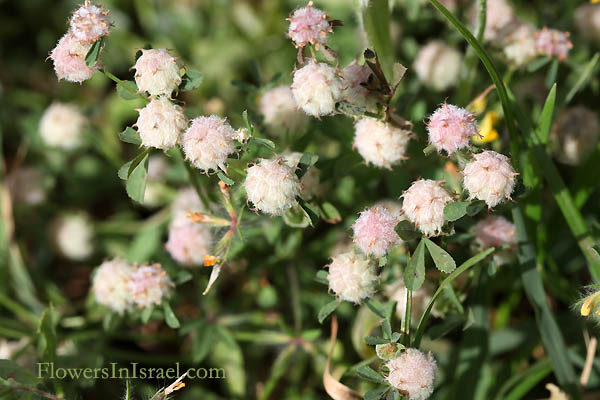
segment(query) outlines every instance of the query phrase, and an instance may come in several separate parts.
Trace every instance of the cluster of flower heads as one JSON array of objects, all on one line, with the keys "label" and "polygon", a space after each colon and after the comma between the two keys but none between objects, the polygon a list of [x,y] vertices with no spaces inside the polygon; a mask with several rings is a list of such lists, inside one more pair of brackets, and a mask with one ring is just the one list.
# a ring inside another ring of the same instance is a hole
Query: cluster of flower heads
[{"label": "cluster of flower heads", "polygon": [[98,5],[93,4],[88,0],[74,11],[72,16],[69,20],[69,30],[59,41],[57,45],[51,52],[49,58],[53,61],[56,74],[59,80],[64,79],[68,81],[80,83],[90,78],[98,68],[98,66],[88,66],[86,62],[86,56],[94,44],[103,37],[108,35],[110,30],[111,24],[108,18],[109,11]]},{"label": "cluster of flower heads", "polygon": [[161,268],[160,264],[133,265],[121,259],[114,259],[102,263],[97,269],[93,279],[92,290],[97,302],[120,314],[127,310],[135,308],[145,308],[154,305],[160,305],[164,299],[168,298],[174,285],[167,273]]}]

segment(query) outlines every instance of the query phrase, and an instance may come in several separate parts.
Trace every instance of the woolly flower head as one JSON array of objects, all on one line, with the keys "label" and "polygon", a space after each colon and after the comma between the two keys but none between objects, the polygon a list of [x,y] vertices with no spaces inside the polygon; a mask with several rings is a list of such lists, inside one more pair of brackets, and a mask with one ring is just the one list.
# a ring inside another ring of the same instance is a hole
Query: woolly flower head
[{"label": "woolly flower head", "polygon": [[338,297],[342,300],[351,302],[358,304],[372,296],[375,292],[376,284],[378,279],[375,268],[372,264],[365,256],[357,254],[353,252],[346,252],[338,255],[334,257],[328,267],[329,271],[328,277],[329,285],[329,289]]},{"label": "woolly flower head", "polygon": [[45,179],[43,174],[37,169],[30,167],[20,167],[11,171],[6,177],[5,182],[12,198],[13,203],[22,203],[30,205],[36,205],[45,201],[46,197]]},{"label": "woolly flower head", "polygon": [[295,71],[291,88],[297,105],[306,113],[316,117],[333,114],[335,110],[335,105],[337,101],[341,100],[342,92],[342,84],[336,69],[324,63],[317,63],[311,60],[307,65]]},{"label": "woolly flower head", "polygon": [[515,64],[517,66],[521,66],[532,59],[537,55],[536,42],[536,30],[531,25],[523,23],[508,36],[503,51],[508,60]]},{"label": "woolly flower head", "polygon": [[395,227],[398,223],[398,219],[391,215],[389,211],[383,207],[374,206],[360,213],[359,217],[352,226],[354,234],[353,239],[363,253],[367,255],[373,255],[376,257],[382,257],[399,241],[399,237],[395,231]]},{"label": "woolly flower head", "polygon": [[182,147],[187,160],[190,160],[195,167],[205,172],[210,170],[225,169],[225,164],[228,156],[235,152],[234,138],[236,135],[235,131],[224,118],[213,115],[206,117],[200,117],[193,119],[191,125],[184,133],[181,138]]},{"label": "woolly flower head", "polygon": [[355,61],[343,68],[341,72],[343,89],[343,96],[344,100],[351,104],[363,107],[368,111],[373,112],[377,112],[377,98],[363,85],[367,84],[372,73],[371,69],[366,65],[360,65]]},{"label": "woolly flower head", "polygon": [[184,221],[184,219],[178,218],[176,217],[180,215],[187,217],[189,212],[201,212],[205,210],[200,199],[195,189],[191,186],[179,190],[177,195],[171,206],[172,210],[173,217],[173,221]]},{"label": "woolly flower head", "polygon": [[435,375],[437,367],[436,362],[431,353],[426,354],[417,349],[410,348],[403,352],[396,358],[386,363],[389,373],[387,380],[391,385],[397,389],[409,400],[422,400],[426,399],[432,394],[434,389]]},{"label": "woolly flower head", "polygon": [[600,43],[600,4],[583,4],[577,8],[575,12],[575,25],[582,35],[587,38]]},{"label": "woolly flower head", "polygon": [[485,201],[489,208],[494,207],[505,199],[509,199],[513,191],[515,184],[515,176],[518,175],[513,169],[508,157],[493,151],[485,151],[474,155],[472,160],[466,165],[463,171],[464,180],[463,178],[464,187],[468,190],[470,197]]},{"label": "woolly flower head", "polygon": [[499,247],[506,244],[513,246],[517,244],[515,226],[513,224],[503,217],[489,216],[476,224],[475,228],[476,236],[475,241],[484,248]]},{"label": "woolly flower head", "polygon": [[129,289],[132,303],[141,308],[148,307],[152,305],[161,305],[163,298],[169,297],[171,289],[174,285],[167,273],[161,268],[160,264],[153,264],[151,265],[144,265],[136,267],[130,275],[129,284]]},{"label": "woolly flower head", "polygon": [[93,250],[93,239],[94,233],[92,227],[92,223],[87,215],[82,213],[64,215],[55,221],[53,231],[54,241],[58,250],[67,258],[78,261],[84,260],[92,254]]},{"label": "woolly flower head", "polygon": [[460,52],[441,41],[435,40],[428,43],[420,49],[414,64],[415,71],[420,80],[426,85],[438,91],[443,91],[455,85],[458,81],[461,68],[463,64],[462,55]]},{"label": "woolly flower head", "polygon": [[202,265],[204,256],[209,255],[211,251],[213,238],[209,227],[203,224],[191,222],[187,216],[180,214],[173,220],[169,226],[168,235],[168,240],[165,247],[171,256],[178,264],[188,267]]},{"label": "woolly flower head", "polygon": [[297,133],[304,131],[308,122],[308,118],[306,114],[299,111],[293,96],[292,89],[288,86],[284,85],[273,88],[266,91],[261,98],[259,106],[261,113],[264,117],[265,124],[269,127],[272,134],[280,136],[286,132]]},{"label": "woolly flower head", "polygon": [[[411,316],[411,322],[416,324],[418,322],[425,311],[432,297],[434,290],[433,286],[428,282],[425,282],[418,290],[412,291]],[[394,300],[397,302],[395,312],[397,317],[402,320],[405,318],[406,306],[407,289],[403,281],[399,280],[397,283],[388,286],[384,288],[384,291],[390,300]]]},{"label": "woolly flower head", "polygon": [[81,5],[73,14],[69,21],[70,27],[70,31],[77,40],[90,43],[99,40],[101,37],[108,36],[111,24],[108,18],[109,11],[102,8],[103,6],[87,3]]},{"label": "woolly flower head", "polygon": [[[300,196],[305,200],[310,200],[319,193],[320,185],[320,171],[315,166],[311,166],[305,173],[300,180]],[[292,153],[283,154],[282,157],[285,164],[295,170],[303,154],[299,152],[290,152]]]},{"label": "woolly flower head", "polygon": [[403,130],[385,122],[369,117],[363,117],[355,124],[355,136],[353,144],[366,162],[382,168],[389,168],[403,160],[406,159],[405,154],[411,135],[410,131]]},{"label": "woolly flower head", "polygon": [[256,208],[261,211],[276,216],[281,215],[296,203],[296,196],[300,193],[301,187],[300,182],[293,169],[289,166],[279,157],[273,160],[261,159],[255,164],[251,166],[247,169],[247,176],[244,185],[247,195],[248,200],[253,203]]},{"label": "woolly flower head", "polygon": [[165,49],[142,49],[142,54],[137,60],[133,67],[136,71],[135,76],[135,81],[140,91],[144,91],[153,96],[163,95],[170,96],[173,91],[179,86],[182,80],[179,73],[180,69],[175,58]]},{"label": "woolly flower head", "polygon": [[[512,5],[506,0],[487,0],[486,19],[486,24],[484,34],[484,39],[489,41],[500,42],[511,32],[514,23],[517,23],[517,19]],[[477,11],[475,6],[472,13],[474,21],[477,17],[478,9]]]},{"label": "woolly flower head", "polygon": [[80,145],[82,140],[82,131],[87,123],[87,119],[76,105],[55,102],[48,107],[44,112],[40,120],[39,127],[40,136],[46,144],[52,147],[57,147],[65,149],[72,149]]},{"label": "woolly flower head", "polygon": [[543,54],[550,58],[555,57],[561,61],[566,59],[570,50],[573,46],[569,39],[570,33],[552,29],[544,28],[536,34],[536,48],[539,54]]},{"label": "woolly flower head", "polygon": [[574,166],[579,165],[586,160],[589,155],[594,152],[597,146],[600,133],[600,124],[596,113],[582,106],[569,108],[559,115],[552,127],[551,137],[553,144],[553,150],[556,157],[560,162]]},{"label": "woolly flower head", "polygon": [[414,182],[402,195],[403,199],[402,211],[409,221],[415,224],[416,228],[428,236],[434,236],[439,235],[445,222],[444,211],[445,206],[452,201],[452,197],[444,187],[441,181],[421,179]]},{"label": "woolly flower head", "polygon": [[92,288],[96,301],[101,304],[119,313],[123,313],[130,305],[130,299],[129,278],[134,269],[129,263],[119,259],[106,261],[101,264],[96,271],[93,279]]},{"label": "woolly flower head", "polygon": [[66,33],[59,41],[48,57],[53,61],[56,74],[59,80],[64,79],[68,81],[80,83],[91,78],[94,73],[98,68],[98,66],[89,67],[86,63],[85,58],[93,43],[85,43],[78,40],[74,37],[72,33]]},{"label": "woolly flower head", "polygon": [[429,121],[427,127],[430,142],[435,146],[438,152],[445,151],[450,155],[458,150],[469,146],[469,139],[474,136],[478,135],[478,129],[474,115],[465,109],[453,105],[443,104],[429,117]]},{"label": "woolly flower head", "polygon": [[187,128],[187,121],[181,108],[165,97],[153,98],[143,109],[138,109],[139,115],[136,124],[143,146],[156,148],[166,150],[176,145],[180,135]]},{"label": "woolly flower head", "polygon": [[325,12],[313,7],[313,3],[311,0],[306,7],[297,9],[288,19],[289,23],[288,37],[294,42],[296,47],[304,47],[307,43],[314,44],[318,48],[320,44],[326,43],[328,33],[332,32],[332,27],[328,20]]}]

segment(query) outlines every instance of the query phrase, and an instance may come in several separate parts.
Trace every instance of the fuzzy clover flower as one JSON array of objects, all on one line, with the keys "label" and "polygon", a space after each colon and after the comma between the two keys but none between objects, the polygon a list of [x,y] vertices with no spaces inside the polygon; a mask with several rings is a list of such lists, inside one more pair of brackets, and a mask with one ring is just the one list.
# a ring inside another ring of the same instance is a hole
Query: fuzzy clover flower
[{"label": "fuzzy clover flower", "polygon": [[82,213],[60,216],[53,224],[53,238],[58,251],[67,258],[72,260],[79,261],[87,259],[93,253],[93,242],[94,232],[92,226],[92,222],[86,214]]},{"label": "fuzzy clover flower", "polygon": [[444,150],[447,154],[451,154],[460,149],[468,147],[470,138],[479,134],[474,115],[465,109],[453,105],[443,104],[430,116],[427,125],[430,143],[434,145],[438,152]]},{"label": "fuzzy clover flower", "polygon": [[355,136],[353,144],[365,161],[378,167],[391,169],[392,165],[398,164],[402,160],[406,159],[406,151],[412,132],[395,127],[389,123],[383,122],[374,118],[368,117],[363,117],[355,124]]},{"label": "fuzzy clover flower", "polygon": [[558,117],[554,123],[552,128],[551,135],[555,157],[562,163],[574,166],[580,165],[584,161],[596,150],[600,133],[600,123],[596,113],[582,106],[577,106],[564,110]]},{"label": "fuzzy clover flower", "polygon": [[39,123],[39,132],[42,139],[48,146],[66,149],[72,149],[77,147],[82,143],[83,130],[87,123],[87,119],[81,112],[78,106],[74,105],[55,102],[48,107],[44,112]]},{"label": "fuzzy clover flower", "polygon": [[583,4],[577,8],[575,12],[575,25],[582,36],[593,41],[600,42],[600,4]]},{"label": "fuzzy clover flower", "polygon": [[70,31],[77,40],[86,43],[92,43],[109,34],[111,24],[108,18],[109,11],[104,9],[99,5],[92,4],[87,1],[76,10],[75,10],[69,21],[70,27]]},{"label": "fuzzy clover flower", "polygon": [[212,246],[213,238],[209,227],[203,224],[193,222],[186,216],[180,214],[173,219],[169,226],[168,237],[165,247],[173,259],[180,265],[188,267],[203,265],[204,256],[210,255]]},{"label": "fuzzy clover flower", "polygon": [[112,260],[103,262],[97,269],[93,278],[92,287],[92,291],[95,297],[97,303],[101,304],[120,314],[130,307],[130,291],[129,284],[130,276],[134,269],[132,265],[123,260],[117,259]]},{"label": "fuzzy clover flower", "polygon": [[570,50],[573,46],[569,39],[570,33],[552,29],[544,28],[536,34],[536,48],[539,54],[543,54],[550,58],[555,57],[561,61],[566,59]]},{"label": "fuzzy clover flower", "polygon": [[169,297],[171,290],[174,285],[167,273],[162,269],[160,264],[153,264],[151,265],[143,265],[135,268],[129,277],[128,288],[131,302],[141,308],[145,308],[154,305],[161,305],[163,298]]},{"label": "fuzzy clover flower", "polygon": [[313,7],[313,3],[311,0],[306,7],[295,10],[293,14],[287,19],[290,23],[287,35],[294,43],[296,48],[303,47],[309,43],[314,45],[318,49],[320,45],[325,45],[328,34],[333,31],[330,23],[325,12]]},{"label": "fuzzy clover flower", "polygon": [[318,118],[325,115],[330,115],[334,113],[336,102],[342,99],[342,83],[339,77],[336,69],[324,63],[316,63],[313,59],[307,65],[295,71],[291,87],[296,104],[307,114]]},{"label": "fuzzy clover flower", "polygon": [[296,204],[296,196],[298,196],[301,190],[301,184],[293,169],[289,166],[279,157],[273,160],[261,159],[255,164],[251,166],[247,169],[247,175],[244,185],[247,195],[248,200],[253,203],[256,208],[265,213],[275,216],[279,216]]},{"label": "fuzzy clover flower", "polygon": [[[490,41],[498,43],[503,41],[507,35],[511,33],[514,24],[519,22],[512,6],[507,0],[487,0],[486,19],[486,23],[484,33],[484,39]],[[473,20],[477,20],[477,16],[478,12],[477,7],[474,7],[472,12]]]},{"label": "fuzzy clover flower", "polygon": [[375,292],[376,285],[378,280],[375,269],[371,262],[364,256],[351,252],[346,252],[333,257],[332,261],[328,266],[329,272],[328,276],[329,288],[336,296],[342,300],[358,304],[372,296]]},{"label": "fuzzy clover flower", "polygon": [[341,72],[343,91],[342,95],[345,101],[356,106],[364,107],[368,111],[373,112],[377,112],[377,98],[369,91],[365,85],[368,83],[372,73],[371,69],[366,65],[359,65],[356,60],[341,70]]},{"label": "fuzzy clover flower", "polygon": [[389,373],[387,380],[392,386],[399,390],[401,394],[409,400],[423,400],[428,398],[432,394],[434,389],[435,375],[437,367],[436,362],[431,353],[426,354],[417,349],[410,348],[403,352],[396,358],[386,363]]},{"label": "fuzzy clover flower", "polygon": [[[171,206],[173,216],[173,220],[177,219],[179,215],[180,216],[187,217],[188,213],[192,213],[206,211],[198,195],[196,190],[191,186],[179,190],[177,195]],[[177,220],[181,221],[184,219],[179,219]]]},{"label": "fuzzy clover flower", "polygon": [[177,63],[177,59],[170,54],[167,49],[142,49],[142,54],[137,60],[133,67],[136,71],[135,76],[135,81],[140,91],[147,92],[153,96],[164,95],[169,96],[181,83],[180,69]]},{"label": "fuzzy clover flower", "polygon": [[234,141],[234,137],[236,137],[236,132],[225,119],[214,115],[206,117],[199,117],[194,119],[189,127],[181,137],[181,144],[187,160],[191,161],[194,166],[204,172],[220,169],[224,170],[226,161],[228,156],[236,152]]},{"label": "fuzzy clover flower", "polygon": [[[307,201],[318,195],[320,190],[320,173],[319,169],[312,165],[300,179],[300,197]],[[282,158],[286,165],[295,170],[303,154],[299,152],[290,152],[292,153],[283,154]]]},{"label": "fuzzy clover flower", "polygon": [[372,255],[376,257],[383,257],[400,239],[395,230],[398,220],[386,208],[382,207],[374,206],[362,212],[352,227],[354,234],[352,238],[362,252],[367,255]]},{"label": "fuzzy clover flower", "polygon": [[463,58],[460,52],[443,42],[438,40],[434,40],[421,47],[413,65],[418,78],[426,85],[438,91],[443,91],[455,85],[458,81],[461,68],[463,64]]},{"label": "fuzzy clover flower", "polygon": [[80,83],[91,78],[99,66],[89,67],[86,63],[85,58],[93,43],[86,43],[78,40],[69,32],[60,39],[57,45],[50,53],[49,58],[53,61],[55,72],[59,80],[63,79],[72,82]]},{"label": "fuzzy clover flower", "polygon": [[517,66],[521,66],[523,65],[532,59],[537,55],[536,40],[536,30],[530,24],[523,23],[511,33],[508,36],[503,50],[507,59]]},{"label": "fuzzy clover flower", "polygon": [[[417,324],[428,306],[434,292],[434,286],[427,281],[417,290],[412,291],[411,298],[411,321],[413,324]],[[390,300],[395,300],[396,302],[395,315],[401,320],[405,319],[407,294],[406,292],[407,288],[402,280],[398,280],[395,284],[390,285],[384,288],[384,291]],[[437,314],[433,309],[432,311],[433,315]]]},{"label": "fuzzy clover flower", "polygon": [[264,122],[270,129],[270,131],[273,135],[280,136],[286,132],[295,133],[300,133],[304,131],[308,122],[308,118],[306,114],[299,111],[293,96],[292,90],[289,86],[283,85],[268,90],[261,96],[259,107],[261,113],[264,117]]},{"label": "fuzzy clover flower", "polygon": [[475,243],[479,245],[483,248],[498,247],[505,245],[510,246],[507,250],[494,253],[494,261],[499,265],[508,263],[511,259],[516,249],[517,242],[515,225],[509,221],[502,217],[490,216],[478,222],[475,226]]},{"label": "fuzzy clover flower", "polygon": [[421,179],[414,182],[402,195],[403,201],[402,210],[407,219],[411,222],[423,233],[428,236],[436,236],[440,234],[445,223],[444,210],[445,206],[453,200],[451,196],[440,181]]},{"label": "fuzzy clover flower", "polygon": [[489,208],[494,207],[505,199],[509,199],[514,189],[516,173],[513,168],[508,157],[493,151],[486,151],[474,155],[472,160],[466,165],[463,171],[463,183],[469,194],[471,199],[474,198],[485,201]]},{"label": "fuzzy clover flower", "polygon": [[156,148],[166,150],[176,145],[181,134],[187,128],[187,120],[181,108],[165,97],[153,98],[143,109],[138,109],[139,115],[136,124],[139,135],[143,146]]}]

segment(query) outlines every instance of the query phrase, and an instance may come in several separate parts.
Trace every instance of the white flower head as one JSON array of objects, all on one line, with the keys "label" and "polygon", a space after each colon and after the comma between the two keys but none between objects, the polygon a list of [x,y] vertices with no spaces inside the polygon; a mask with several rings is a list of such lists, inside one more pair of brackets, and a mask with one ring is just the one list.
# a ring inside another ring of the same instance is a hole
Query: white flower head
[{"label": "white flower head", "polygon": [[163,95],[170,96],[173,91],[181,84],[180,68],[177,63],[177,59],[170,54],[167,49],[142,49],[142,54],[137,60],[133,67],[136,71],[135,76],[135,81],[140,91],[147,92],[153,96]]},{"label": "white flower head", "polygon": [[297,105],[307,114],[317,117],[334,114],[335,110],[335,105],[342,97],[342,83],[339,77],[336,69],[324,63],[316,63],[313,59],[303,67],[295,71],[293,81],[291,88]]},{"label": "white flower head", "polygon": [[261,159],[247,169],[247,175],[244,185],[248,199],[259,211],[276,216],[282,215],[287,210],[296,204],[296,196],[299,195],[301,188],[300,182],[293,169],[289,166],[280,158],[273,159],[275,160]]},{"label": "white flower head", "polygon": [[85,57],[91,48],[92,44],[79,41],[69,32],[62,37],[55,48],[51,52],[49,57],[53,62],[56,74],[59,80],[64,79],[68,81],[80,83],[91,78],[99,66],[97,65],[90,67],[86,64]]},{"label": "white flower head", "polygon": [[[319,169],[312,165],[300,179],[300,197],[307,201],[318,195],[320,191],[320,173]],[[282,154],[282,158],[285,163],[294,170],[296,169],[303,154],[304,153],[296,152]]]},{"label": "white flower head", "polygon": [[414,68],[417,75],[424,84],[438,91],[443,91],[457,84],[463,63],[463,58],[460,52],[439,40],[435,40],[428,43],[420,49],[417,57],[414,63]]},{"label": "white flower head", "polygon": [[401,392],[401,394],[409,400],[425,400],[433,393],[435,380],[435,375],[437,368],[436,362],[431,353],[426,354],[417,349],[410,348],[403,352],[396,358],[386,363],[389,373],[387,380],[390,384]]},{"label": "white flower head", "polygon": [[121,314],[130,307],[131,301],[129,283],[130,276],[133,271],[133,266],[123,260],[117,259],[103,262],[97,269],[93,278],[92,287],[92,291],[97,302]]},{"label": "white flower head", "polygon": [[270,129],[270,133],[277,136],[280,136],[287,132],[294,134],[303,132],[308,124],[308,119],[307,115],[299,110],[293,95],[292,90],[289,86],[283,85],[267,90],[260,99],[259,109],[264,118],[264,122]]},{"label": "white flower head", "polygon": [[225,164],[228,156],[236,151],[234,140],[236,136],[236,132],[224,118],[213,115],[206,117],[199,117],[194,119],[189,127],[181,137],[181,144],[187,160],[191,161],[194,166],[204,172],[213,171],[220,169],[225,170]]},{"label": "white flower head", "polygon": [[85,260],[93,253],[93,244],[94,232],[90,218],[85,213],[74,213],[59,217],[55,222],[53,228],[54,241],[59,252],[67,258],[77,261]]},{"label": "white flower head", "polygon": [[445,206],[453,200],[451,196],[440,181],[421,179],[412,183],[409,189],[404,192],[402,196],[403,200],[402,210],[407,219],[414,224],[423,233],[428,236],[436,236],[440,234],[445,223],[444,210]]},{"label": "white flower head", "polygon": [[394,126],[389,123],[380,121],[374,118],[368,117],[363,117],[355,124],[355,136],[353,144],[365,161],[378,167],[391,169],[392,166],[397,164],[406,158],[406,152],[409,141],[411,137],[411,132]]},{"label": "white flower head", "polygon": [[39,132],[42,139],[48,146],[66,149],[73,149],[79,146],[82,142],[83,131],[87,123],[87,119],[76,105],[54,102],[44,112],[40,120],[39,127]]},{"label": "white flower head", "polygon": [[338,255],[334,257],[328,267],[329,271],[328,277],[329,285],[329,289],[338,297],[342,300],[358,304],[372,296],[375,292],[376,286],[378,279],[374,265],[364,256],[353,252],[346,252]]},{"label": "white flower head", "polygon": [[508,157],[493,151],[486,151],[474,155],[472,160],[466,165],[463,171],[463,180],[464,186],[469,193],[470,197],[485,201],[489,208],[494,207],[505,199],[509,199],[514,189],[516,173],[513,168]]},{"label": "white flower head", "polygon": [[165,97],[153,98],[143,109],[138,109],[139,115],[136,124],[143,146],[156,148],[166,150],[176,145],[181,134],[187,128],[187,120],[181,108]]}]

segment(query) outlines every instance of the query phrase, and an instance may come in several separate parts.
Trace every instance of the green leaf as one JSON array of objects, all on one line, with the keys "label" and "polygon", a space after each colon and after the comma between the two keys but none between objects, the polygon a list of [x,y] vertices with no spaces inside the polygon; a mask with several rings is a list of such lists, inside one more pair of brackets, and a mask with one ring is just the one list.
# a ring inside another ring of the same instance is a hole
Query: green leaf
[{"label": "green leaf", "polygon": [[328,202],[325,202],[321,204],[321,206],[323,218],[326,222],[334,224],[341,222],[342,218],[341,215],[337,209],[334,205]]},{"label": "green leaf", "polygon": [[276,146],[274,142],[270,140],[264,138],[256,137],[252,136],[251,139],[252,142],[258,145],[264,146],[270,150],[275,150]]},{"label": "green leaf", "polygon": [[316,274],[315,279],[317,282],[328,285],[329,284],[328,277],[328,272],[324,270],[319,270]]},{"label": "green leaf", "polygon": [[403,278],[406,287],[411,290],[418,290],[423,284],[425,277],[425,240],[422,239],[419,243],[416,249],[404,271]]},{"label": "green leaf", "polygon": [[213,325],[205,322],[202,326],[197,329],[192,344],[192,360],[195,365],[202,362],[209,353],[213,346],[216,338],[215,336],[216,332]]},{"label": "green leaf", "polygon": [[382,328],[384,335],[387,339],[391,341],[392,336],[392,332],[390,320],[387,318],[383,320],[382,327]]},{"label": "green leaf", "polygon": [[390,343],[390,340],[382,337],[368,336],[367,335],[364,339],[367,344],[372,345],[385,344]]},{"label": "green leaf", "polygon": [[185,270],[179,270],[176,275],[174,280],[176,285],[180,285],[189,281],[193,278],[193,276],[189,271]]},{"label": "green leaf", "polygon": [[545,144],[548,140],[552,123],[553,111],[554,111],[556,96],[556,84],[554,84],[551,89],[546,99],[539,121],[537,129],[537,134],[541,142]]},{"label": "green leaf", "polygon": [[128,379],[126,379],[126,391],[124,395],[124,400],[130,400],[132,399],[131,394],[131,387],[130,380]]},{"label": "green leaf", "polygon": [[455,221],[461,218],[467,214],[467,207],[471,204],[468,202],[453,202],[446,205],[444,209],[444,217],[449,221]]},{"label": "green leaf", "polygon": [[298,196],[296,199],[297,199],[298,203],[309,219],[310,223],[310,225],[314,227],[315,223],[318,221],[320,213],[319,214],[319,209],[314,206],[310,203],[307,202]]},{"label": "green leaf", "polygon": [[86,64],[88,67],[92,67],[96,65],[100,52],[103,46],[104,40],[104,38],[100,38],[102,39],[95,41],[92,46],[88,52],[85,57]]},{"label": "green leaf", "polygon": [[551,87],[554,83],[555,84],[558,71],[559,64],[559,60],[557,58],[553,58],[549,69],[548,70],[546,77],[545,83],[547,87]]},{"label": "green leaf", "polygon": [[310,217],[306,211],[300,207],[296,206],[289,209],[283,214],[283,220],[285,224],[291,227],[296,228],[305,228],[312,224],[311,223]]},{"label": "green leaf", "polygon": [[385,396],[389,389],[389,387],[382,387],[380,388],[374,389],[369,391],[365,393],[365,400],[382,400]]},{"label": "green leaf", "polygon": [[376,315],[381,318],[384,319],[386,318],[386,312],[385,308],[383,304],[376,300],[371,298],[372,299],[368,299],[365,303],[370,310]]},{"label": "green leaf", "polygon": [[394,50],[391,39],[390,25],[390,9],[388,0],[371,0],[368,5],[363,11],[363,18],[366,32],[370,42],[375,49],[377,55],[381,62],[383,70],[388,77],[392,77],[392,66],[395,59]]},{"label": "green leaf", "polygon": [[121,166],[118,171],[118,177],[123,180],[127,180],[129,175],[130,168],[133,161],[132,159]]},{"label": "green leaf", "polygon": [[129,175],[126,185],[126,191],[129,197],[133,200],[137,202],[142,203],[144,199],[147,177],[147,172],[149,157],[147,152],[144,157],[141,161],[133,170]]},{"label": "green leaf", "polygon": [[319,311],[318,316],[318,320],[321,325],[323,322],[340,304],[338,300],[333,300],[322,307]]},{"label": "green leaf", "polygon": [[180,327],[180,323],[173,311],[168,301],[163,301],[163,309],[165,320],[168,326],[174,329],[178,329]]},{"label": "green leaf", "polygon": [[35,387],[39,382],[37,378],[26,369],[20,366],[13,361],[5,359],[0,359],[0,381],[10,378],[10,379],[23,385]]},{"label": "green leaf", "polygon": [[600,53],[595,53],[591,60],[583,67],[583,71],[580,73],[578,73],[579,77],[575,84],[568,93],[565,100],[566,103],[570,103],[576,94],[585,87],[594,76],[595,76],[596,70],[600,60]]},{"label": "green leaf", "polygon": [[183,91],[187,91],[195,89],[199,87],[203,80],[203,76],[200,72],[192,70],[187,70],[185,74],[184,74],[182,78],[182,82],[179,87],[179,90]]},{"label": "green leaf", "polygon": [[57,343],[54,318],[55,318],[53,306],[51,304],[44,312],[41,317],[38,329],[42,343],[41,345],[42,359],[46,361],[51,362],[55,360]]},{"label": "green leaf", "polygon": [[141,320],[142,324],[147,324],[151,317],[154,309],[154,306],[151,305],[143,309],[141,315]]},{"label": "green leaf", "polygon": [[409,241],[421,237],[421,234],[416,229],[415,225],[410,222],[411,221],[403,220],[396,225],[395,229],[401,239],[405,241]]},{"label": "green leaf", "polygon": [[316,164],[319,158],[317,155],[310,153],[304,153],[300,159],[297,165],[295,172],[299,179],[303,177],[310,167]]},{"label": "green leaf", "polygon": [[485,201],[481,200],[477,200],[472,202],[467,206],[466,211],[467,215],[471,216],[471,217],[476,215],[483,210],[487,208]]},{"label": "green leaf", "polygon": [[137,145],[141,145],[141,139],[139,135],[133,128],[129,127],[127,127],[124,131],[119,134],[119,137],[121,141]]},{"label": "green leaf", "polygon": [[541,57],[536,59],[535,59],[528,63],[527,66],[527,72],[534,72],[538,70],[547,64],[551,61],[551,59],[547,57]]},{"label": "green leaf", "polygon": [[218,171],[217,174],[217,175],[221,181],[225,183],[226,185],[231,186],[235,184],[235,182],[231,179],[224,173],[222,171]]},{"label": "green leaf", "polygon": [[362,367],[358,368],[356,372],[358,376],[364,379],[377,383],[382,383],[386,380],[381,375],[374,370],[368,366],[360,366]]},{"label": "green leaf", "polygon": [[127,80],[120,80],[117,85],[117,94],[122,98],[126,100],[133,100],[138,98],[139,96],[138,92],[138,88],[135,82]]},{"label": "green leaf", "polygon": [[446,273],[450,273],[456,269],[456,264],[451,255],[427,238],[424,238],[425,243],[434,262],[437,268],[441,271]]}]

